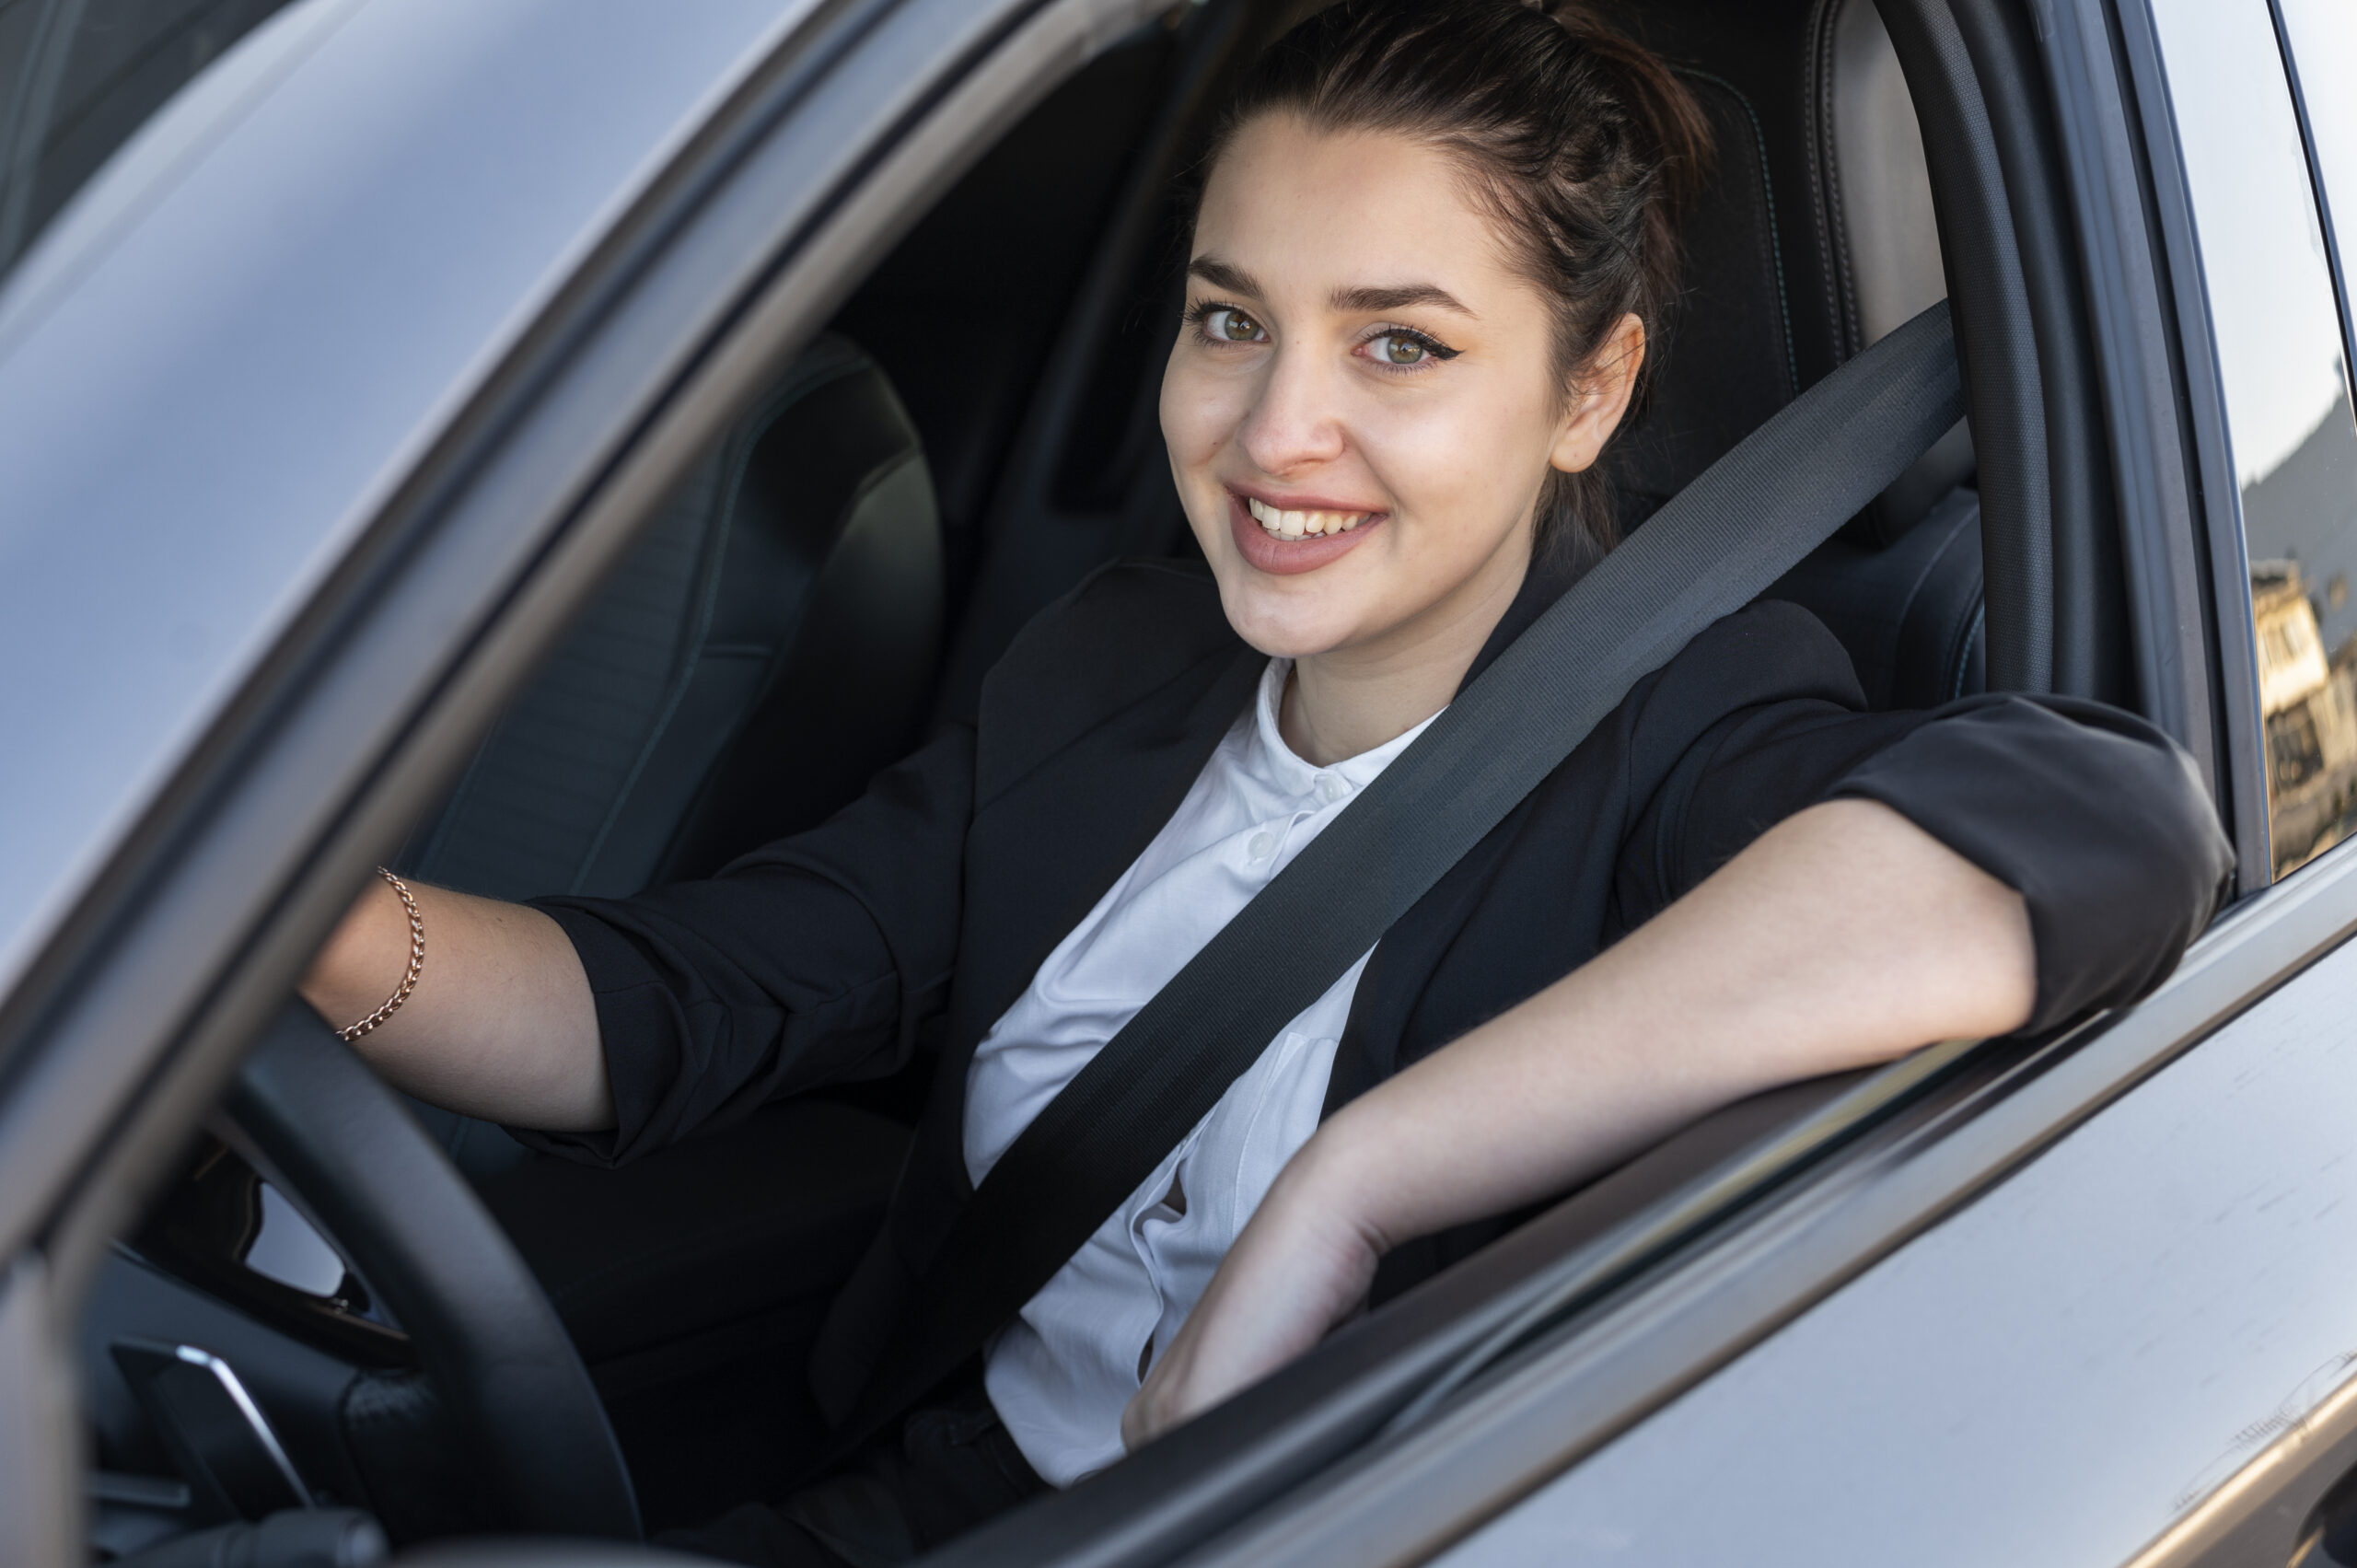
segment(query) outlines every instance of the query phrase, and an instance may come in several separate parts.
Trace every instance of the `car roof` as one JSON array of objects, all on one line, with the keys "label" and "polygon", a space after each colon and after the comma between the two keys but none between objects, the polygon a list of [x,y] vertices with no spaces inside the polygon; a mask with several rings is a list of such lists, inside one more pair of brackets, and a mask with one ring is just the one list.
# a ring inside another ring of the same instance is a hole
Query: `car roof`
[{"label": "car roof", "polygon": [[304,0],[255,30],[139,133],[65,212],[0,291],[0,996],[11,990],[65,912],[385,502],[576,266],[713,110],[814,6],[814,0],[707,0],[691,6],[528,0],[494,6],[383,0]]}]

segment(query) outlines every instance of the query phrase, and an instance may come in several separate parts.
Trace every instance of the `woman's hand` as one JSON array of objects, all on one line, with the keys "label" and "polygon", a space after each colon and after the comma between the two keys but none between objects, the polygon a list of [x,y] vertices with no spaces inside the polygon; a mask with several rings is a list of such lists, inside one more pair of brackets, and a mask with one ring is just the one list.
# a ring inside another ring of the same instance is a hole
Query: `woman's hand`
[{"label": "woman's hand", "polygon": [[1820,805],[1782,822],[1678,902],[1584,967],[1345,1106],[1295,1155],[1124,1416],[1123,1437],[1132,1447],[1213,1405],[1300,1353],[1358,1307],[1388,1246],[1550,1197],[1629,1157],[1703,1113],[1772,1086],[1884,1062],[1934,1040],[2003,1034],[2026,1022],[2036,999],[2036,956],[2023,899],[1887,807],[1848,798]]},{"label": "woman's hand", "polygon": [[1286,1167],[1231,1249],[1203,1295],[1122,1414],[1122,1437],[1132,1451],[1296,1357],[1363,1307],[1387,1242],[1355,1225],[1352,1206],[1331,1200],[1329,1189],[1350,1184],[1341,1141],[1313,1138]]}]

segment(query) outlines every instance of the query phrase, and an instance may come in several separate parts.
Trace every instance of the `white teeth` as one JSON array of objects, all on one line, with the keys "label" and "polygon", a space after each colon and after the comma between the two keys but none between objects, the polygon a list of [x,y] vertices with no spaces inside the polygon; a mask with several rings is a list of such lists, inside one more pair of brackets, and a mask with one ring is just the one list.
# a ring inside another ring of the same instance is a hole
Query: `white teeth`
[{"label": "white teeth", "polygon": [[1287,539],[1298,539],[1351,530],[1364,520],[1369,514],[1277,508],[1257,498],[1247,498],[1248,510],[1270,534]]}]

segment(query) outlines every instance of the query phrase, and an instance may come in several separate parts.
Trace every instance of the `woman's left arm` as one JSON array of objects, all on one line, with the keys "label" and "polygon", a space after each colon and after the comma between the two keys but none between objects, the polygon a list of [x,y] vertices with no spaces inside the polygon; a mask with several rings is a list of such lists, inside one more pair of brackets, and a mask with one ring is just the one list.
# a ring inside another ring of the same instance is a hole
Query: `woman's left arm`
[{"label": "woman's left arm", "polygon": [[1669,907],[1588,964],[1358,1098],[1330,1118],[1289,1164],[1123,1418],[1123,1435],[1132,1448],[1300,1355],[1363,1302],[1383,1253],[1401,1241],[1525,1205],[1609,1167],[1705,1111],[1774,1085],[1886,1062],[1933,1040],[2004,1034],[2030,1021],[2040,978],[2025,898],[1884,804],[1848,797],[1790,816]]}]

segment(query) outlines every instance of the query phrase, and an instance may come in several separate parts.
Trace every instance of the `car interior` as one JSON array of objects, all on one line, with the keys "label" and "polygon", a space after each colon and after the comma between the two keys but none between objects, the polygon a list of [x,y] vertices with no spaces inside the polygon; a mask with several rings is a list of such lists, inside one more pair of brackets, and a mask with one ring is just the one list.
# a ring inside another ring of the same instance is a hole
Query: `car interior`
[{"label": "car interior", "polygon": [[[485,895],[613,894],[713,872],[749,848],[819,822],[977,694],[982,676],[1022,623],[1105,561],[1192,552],[1159,445],[1155,394],[1177,313],[1183,215],[1172,194],[1233,72],[1292,17],[1282,7],[1185,3],[1103,52],[1040,101],[917,220],[818,335],[694,466],[390,863],[400,874]],[[819,1318],[883,1214],[930,1071],[923,1050],[901,1074],[769,1107],[681,1146],[609,1171],[529,1152],[499,1129],[417,1104],[411,1109],[520,1255],[588,1371],[650,1534],[763,1495],[824,1441],[806,1367]],[[257,1123],[267,1111],[234,1096],[104,1268],[82,1331],[96,1554],[143,1561],[195,1529],[312,1502],[367,1509],[396,1545],[481,1528],[495,1519],[401,1322]],[[1717,155],[1688,228],[1685,292],[1654,392],[1615,445],[1614,476],[1629,529],[1806,387],[1946,293],[1976,220],[1935,180],[1907,75],[1875,0],[1660,0],[1615,8],[1613,18],[1673,63],[1710,117]],[[1961,424],[1771,593],[1815,611],[1847,647],[1873,707],[1923,707],[2008,682],[2047,657],[2076,691],[2133,701],[2100,497],[2043,503],[2084,563],[2057,569],[2045,619],[1990,619],[1990,563],[2015,559],[1983,540],[1981,466]],[[1794,1086],[1712,1117],[1538,1217],[1395,1307],[1402,1323],[1457,1313],[1636,1214],[1696,1173],[1853,1086],[1851,1078]],[[1330,1382],[1388,1354],[1379,1324]]]}]

